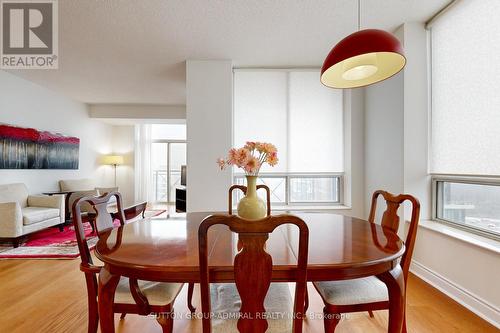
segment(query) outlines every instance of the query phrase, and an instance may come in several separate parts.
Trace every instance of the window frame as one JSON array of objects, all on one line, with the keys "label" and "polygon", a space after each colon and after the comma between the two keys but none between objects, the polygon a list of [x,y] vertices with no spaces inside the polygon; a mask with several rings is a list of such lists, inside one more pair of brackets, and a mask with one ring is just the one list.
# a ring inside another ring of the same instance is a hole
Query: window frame
[{"label": "window frame", "polygon": [[[171,170],[170,156],[171,152],[171,144],[186,144],[187,149],[187,140],[167,139],[155,139],[150,141],[151,146],[156,143],[156,144],[160,143],[167,144],[167,168],[166,172],[167,184],[167,201],[158,200],[157,198],[158,192],[157,187],[157,183],[151,182],[154,189],[154,199],[155,197],[154,203],[160,203],[171,204],[175,203],[175,198],[172,199],[170,194],[171,178],[170,174]],[[153,174],[160,170],[151,170]]]},{"label": "window frame", "polygon": [[[328,206],[335,207],[344,205],[344,173],[336,172],[328,172],[323,173],[260,173],[257,178],[285,178],[285,203],[273,203],[271,200],[271,205],[276,207],[285,208],[288,206],[300,206],[304,207],[313,206]],[[290,180],[293,178],[334,178],[338,179],[337,184],[338,201],[322,201],[300,202],[290,202]],[[237,172],[233,173],[233,180],[236,184],[238,179],[244,179],[246,174]],[[236,202],[233,197],[233,202]]]},{"label": "window frame", "polygon": [[442,186],[438,184],[444,182],[459,183],[477,185],[500,186],[500,176],[497,177],[493,176],[483,176],[461,175],[439,174],[431,174],[431,195],[432,209],[431,216],[432,220],[441,223],[445,225],[465,231],[481,236],[495,240],[500,241],[500,235],[473,226],[467,225],[438,217],[438,212],[443,202]]}]

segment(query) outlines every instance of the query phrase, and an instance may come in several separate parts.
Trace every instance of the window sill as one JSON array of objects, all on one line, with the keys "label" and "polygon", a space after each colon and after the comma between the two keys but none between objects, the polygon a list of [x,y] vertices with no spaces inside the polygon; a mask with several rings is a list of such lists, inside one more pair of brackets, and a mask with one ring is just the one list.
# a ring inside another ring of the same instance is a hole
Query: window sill
[{"label": "window sill", "polygon": [[312,206],[304,205],[288,205],[286,206],[280,206],[272,207],[272,211],[326,211],[333,210],[331,211],[342,210],[350,210],[351,208],[350,206],[338,205],[310,205]]},{"label": "window sill", "polygon": [[431,220],[423,220],[419,222],[419,227],[434,231],[445,235],[462,241],[487,250],[500,254],[500,242],[498,241],[477,235],[442,223]]}]

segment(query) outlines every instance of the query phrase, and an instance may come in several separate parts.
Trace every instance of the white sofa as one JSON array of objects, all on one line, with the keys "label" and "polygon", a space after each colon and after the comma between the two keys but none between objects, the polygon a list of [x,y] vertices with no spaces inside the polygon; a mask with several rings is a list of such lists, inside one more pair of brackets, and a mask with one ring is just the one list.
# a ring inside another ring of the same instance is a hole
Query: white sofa
[{"label": "white sofa", "polygon": [[0,238],[9,240],[13,242],[14,247],[18,246],[20,238],[25,235],[49,227],[64,223],[64,196],[60,195],[48,196],[34,196],[28,194],[28,190],[25,184],[9,184],[5,185],[0,185]]},{"label": "white sofa", "polygon": [[[73,179],[69,180],[60,180],[59,183],[60,190],[63,192],[72,192],[67,199],[67,208],[70,213],[74,202],[78,199],[85,196],[98,196],[108,192],[118,191],[118,187],[113,187],[109,188],[105,187],[96,187],[92,179]],[[81,211],[85,213],[93,212],[93,210],[89,204],[85,203],[81,206]]]}]

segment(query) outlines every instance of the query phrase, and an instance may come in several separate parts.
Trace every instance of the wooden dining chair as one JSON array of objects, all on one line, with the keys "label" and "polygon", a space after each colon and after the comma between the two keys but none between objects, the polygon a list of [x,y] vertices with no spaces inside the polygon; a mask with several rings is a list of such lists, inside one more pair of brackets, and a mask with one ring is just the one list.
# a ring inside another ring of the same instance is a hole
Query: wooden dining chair
[{"label": "wooden dining chair", "polygon": [[[203,333],[218,332],[262,333],[267,332],[302,332],[302,327],[306,282],[308,251],[308,228],[305,222],[296,216],[290,215],[269,216],[261,220],[253,221],[244,220],[234,215],[212,215],[203,220],[198,230],[199,246],[200,283],[201,291]],[[298,256],[295,276],[296,280],[295,299],[293,307],[289,289],[287,283],[271,283],[273,264],[272,257],[265,251],[267,238],[279,226],[284,224],[292,224],[297,226],[299,230],[299,239]],[[209,258],[207,235],[209,229],[216,225],[227,225],[232,232],[237,233],[242,247],[234,258],[234,283],[210,283]],[[265,319],[273,314],[280,318],[269,321]]]},{"label": "wooden dining chair", "polygon": [[[325,316],[324,323],[326,333],[333,333],[341,318],[341,314],[346,313],[368,311],[373,318],[372,311],[379,310],[389,309],[389,304],[388,291],[386,285],[374,275],[370,277],[339,281],[313,282],[314,286],[321,296],[325,304],[324,312]],[[385,191],[379,190],[374,192],[372,199],[369,220],[370,223],[375,223],[375,219],[377,202],[378,198],[381,194],[386,203],[386,209],[382,216],[381,224],[384,230],[389,230],[393,232],[398,232],[400,221],[398,214],[399,207],[406,201],[411,202],[411,219],[405,243],[405,252],[402,257],[400,264],[403,272],[405,287],[408,279],[408,274],[414,247],[419,219],[420,209],[419,201],[415,197],[406,194],[394,195]],[[406,333],[406,314],[403,317],[403,333]],[[380,244],[382,250],[384,245]]]},{"label": "wooden dining chair", "polygon": [[[102,266],[94,265],[83,226],[81,206],[86,203],[90,204],[95,212],[95,222],[98,235],[104,232],[114,228],[112,215],[108,212],[107,207],[111,198],[115,196],[118,211],[115,216],[122,226],[126,220],[123,208],[121,195],[117,192],[112,192],[99,197],[82,197],[75,201],[72,210],[73,222],[81,259],[80,270],[84,273],[87,287],[88,309],[88,333],[97,333],[99,319],[98,310],[98,290],[97,275],[101,270]],[[163,332],[172,332],[173,326],[173,304],[183,285],[182,283],[164,283],[138,280],[121,277],[115,293],[113,308],[114,313],[130,313],[144,315],[157,313],[157,320],[162,328]]]},{"label": "wooden dining chair", "polygon": [[[233,210],[232,197],[233,191],[237,189],[242,191],[246,195],[247,187],[243,185],[232,185],[229,189],[228,212],[231,216],[233,214]],[[268,186],[264,185],[257,185],[257,190],[262,189],[266,191],[267,212],[267,216],[271,216],[270,190]],[[188,307],[193,314],[196,309],[192,304],[192,300],[194,289],[194,284],[189,282],[188,289]]]},{"label": "wooden dining chair", "polygon": [[[233,212],[233,191],[237,189],[241,190],[245,196],[247,191],[247,187],[243,185],[232,185],[229,189],[228,210],[228,212],[231,216]],[[257,190],[262,189],[264,189],[266,192],[267,215],[268,216],[272,215],[271,214],[271,213],[270,190],[268,186],[261,184],[256,186]]]}]

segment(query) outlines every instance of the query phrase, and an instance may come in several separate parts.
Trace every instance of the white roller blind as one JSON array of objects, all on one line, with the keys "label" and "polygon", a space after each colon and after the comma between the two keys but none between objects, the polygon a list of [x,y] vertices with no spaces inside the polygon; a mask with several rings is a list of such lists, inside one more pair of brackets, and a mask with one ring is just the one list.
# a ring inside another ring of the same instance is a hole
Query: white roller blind
[{"label": "white roller blind", "polygon": [[279,153],[279,164],[273,168],[266,165],[261,169],[261,172],[287,172],[287,72],[245,72],[236,72],[234,78],[234,147],[241,147],[248,141],[257,141],[270,142],[276,145]]},{"label": "white roller blind", "polygon": [[234,146],[241,146],[248,140],[265,141],[273,143],[278,147],[280,162],[276,168],[264,167],[261,172],[289,172],[298,173],[343,172],[343,106],[342,91],[325,88],[319,81],[319,71],[248,71],[235,71],[234,80]]},{"label": "white roller blind", "polygon": [[500,0],[473,0],[459,3],[434,22],[431,29],[432,79],[432,136],[431,173],[487,175],[500,175],[500,64],[499,60],[500,50]]},{"label": "white roller blind", "polygon": [[343,102],[341,90],[327,88],[319,82],[319,72],[290,72],[289,77],[289,90],[290,94],[289,113],[289,133],[290,137],[289,158],[289,172],[342,172],[343,170]]}]

